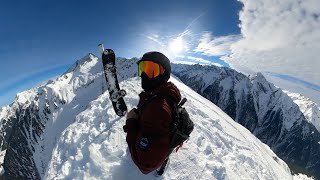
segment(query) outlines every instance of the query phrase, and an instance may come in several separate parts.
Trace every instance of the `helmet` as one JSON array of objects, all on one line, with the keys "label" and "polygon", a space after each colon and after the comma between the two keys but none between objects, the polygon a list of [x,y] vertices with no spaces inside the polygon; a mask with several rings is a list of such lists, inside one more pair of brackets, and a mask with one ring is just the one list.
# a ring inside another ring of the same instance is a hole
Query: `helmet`
[{"label": "helmet", "polygon": [[145,91],[149,91],[156,87],[161,85],[165,83],[169,80],[170,76],[171,70],[170,60],[163,54],[159,52],[153,51],[154,52],[149,52],[144,54],[142,58],[137,62],[138,64],[142,61],[152,61],[162,66],[165,71],[164,72],[164,73],[154,78],[150,78],[144,73],[141,74],[142,82],[142,87]]}]

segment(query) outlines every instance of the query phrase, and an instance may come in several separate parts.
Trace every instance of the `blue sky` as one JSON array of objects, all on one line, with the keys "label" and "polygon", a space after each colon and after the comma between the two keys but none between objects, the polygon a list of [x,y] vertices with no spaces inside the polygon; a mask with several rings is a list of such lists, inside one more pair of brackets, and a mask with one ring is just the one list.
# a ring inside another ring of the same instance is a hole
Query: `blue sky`
[{"label": "blue sky", "polygon": [[0,60],[1,64],[0,75],[0,105],[5,105],[11,103],[16,93],[25,90],[62,73],[78,59],[90,52],[98,55],[97,43],[103,42],[106,47],[113,48],[119,57],[140,57],[148,50],[159,49],[159,45],[147,37],[154,36],[165,41],[175,38],[187,29],[195,35],[205,31],[210,31],[217,35],[240,34],[238,13],[241,8],[241,4],[235,0],[198,0],[176,1],[169,0],[161,1],[106,1],[102,0],[86,1],[38,1],[33,0],[29,1],[2,1],[0,8]]},{"label": "blue sky", "polygon": [[[155,50],[163,52],[173,61],[185,61],[204,64],[213,64],[230,67],[246,74],[261,72],[294,83],[290,86],[273,81],[278,87],[302,94],[308,97],[320,97],[319,91],[320,83],[320,62],[318,52],[320,48],[320,1],[316,0],[295,1],[289,0],[274,1],[256,0],[171,0],[155,1],[139,0],[135,1],[97,0],[70,0],[66,1],[58,0],[46,0],[12,1],[6,0],[1,2],[0,15],[0,106],[11,103],[16,93],[31,88],[63,73],[77,60],[89,53],[99,54],[97,44],[102,42],[106,47],[114,49],[117,56],[129,58],[134,57],[141,57],[145,52]],[[311,90],[307,92],[299,88],[300,84]],[[320,98],[316,101],[320,104]]]}]

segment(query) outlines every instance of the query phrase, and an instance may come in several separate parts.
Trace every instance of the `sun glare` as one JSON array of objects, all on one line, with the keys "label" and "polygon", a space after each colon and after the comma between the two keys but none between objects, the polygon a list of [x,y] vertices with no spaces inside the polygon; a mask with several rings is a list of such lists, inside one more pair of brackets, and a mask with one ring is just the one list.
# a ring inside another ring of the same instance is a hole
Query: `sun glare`
[{"label": "sun glare", "polygon": [[184,43],[182,37],[177,37],[177,38],[172,40],[169,44],[169,48],[171,52],[177,54],[181,52],[182,50],[183,52],[184,47]]}]

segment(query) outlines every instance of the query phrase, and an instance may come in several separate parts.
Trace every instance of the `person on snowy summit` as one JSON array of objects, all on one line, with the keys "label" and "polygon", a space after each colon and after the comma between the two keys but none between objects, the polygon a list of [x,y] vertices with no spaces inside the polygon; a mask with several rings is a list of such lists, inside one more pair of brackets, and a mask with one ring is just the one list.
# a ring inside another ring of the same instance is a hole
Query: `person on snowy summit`
[{"label": "person on snowy summit", "polygon": [[[134,108],[127,115],[126,125],[123,127],[127,135],[126,139],[132,159],[142,173],[147,174],[155,170],[157,177],[162,175],[169,160],[170,151],[169,146],[171,138],[170,131],[170,126],[172,113],[172,109],[169,103],[164,99],[157,99],[145,104],[145,107],[140,111]],[[144,91],[139,94],[140,99],[137,107],[138,107],[145,103],[146,99],[156,94],[160,94],[170,98],[177,103],[181,100],[180,90],[171,82],[168,82],[171,71],[170,61],[166,56],[159,52],[147,52],[138,62],[138,74],[141,78],[142,87]]]}]

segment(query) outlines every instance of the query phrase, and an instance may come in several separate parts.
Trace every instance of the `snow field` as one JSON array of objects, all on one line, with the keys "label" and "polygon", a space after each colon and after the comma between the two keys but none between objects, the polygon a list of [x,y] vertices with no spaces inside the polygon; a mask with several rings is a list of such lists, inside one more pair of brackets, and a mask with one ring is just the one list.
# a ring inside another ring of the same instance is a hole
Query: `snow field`
[{"label": "snow field", "polygon": [[[213,104],[193,91],[183,84],[173,78],[169,79],[174,82],[182,92],[182,96],[187,98],[188,100],[185,106],[190,114],[191,117],[195,123],[195,128],[191,135],[191,137],[178,152],[171,155],[171,162],[167,172],[161,179],[260,179],[291,179],[293,178],[287,165],[280,159],[265,145],[256,138],[246,129],[239,125]],[[123,131],[122,127],[125,123],[125,117],[120,118],[114,113],[108,92],[106,92],[90,103],[87,109],[78,115],[75,122],[66,129],[61,136],[53,152],[52,159],[46,172],[45,179],[143,179],[160,179],[153,176],[152,173],[145,175],[141,173],[132,161],[125,140],[126,135]],[[141,90],[140,78],[132,78],[122,82],[119,85],[128,92],[125,98],[129,110],[137,105],[138,101],[138,95]]]},{"label": "snow field", "polygon": [[[120,118],[115,114],[106,88],[106,84],[103,73],[101,60],[90,54],[76,62],[66,73],[54,80],[50,80],[47,84],[18,94],[14,105],[17,109],[19,104],[23,105],[35,100],[42,113],[45,107],[50,109],[51,113],[45,115],[41,113],[42,119],[47,119],[46,126],[38,145],[35,147],[34,158],[37,168],[43,179],[143,179],[208,179],[212,180],[217,179],[309,179],[304,175],[292,176],[286,164],[273,153],[268,146],[262,143],[247,130],[235,122],[216,106],[187,87],[173,76],[170,80],[174,82],[180,89],[183,97],[188,99],[185,106],[195,124],[195,128],[190,138],[178,152],[171,155],[171,162],[166,174],[160,178],[155,178],[151,173],[147,175],[142,174],[132,161],[125,140],[126,135],[121,127],[125,124],[125,117]],[[127,78],[136,76],[137,68],[135,64],[137,59],[126,60],[119,58],[117,62],[120,85],[128,94],[125,98],[129,111],[138,104],[138,95],[141,91],[140,78]],[[0,117],[5,116],[13,110],[6,111],[7,107],[0,108]],[[0,175],[4,169],[0,167]],[[211,83],[211,78],[206,80]]]}]

